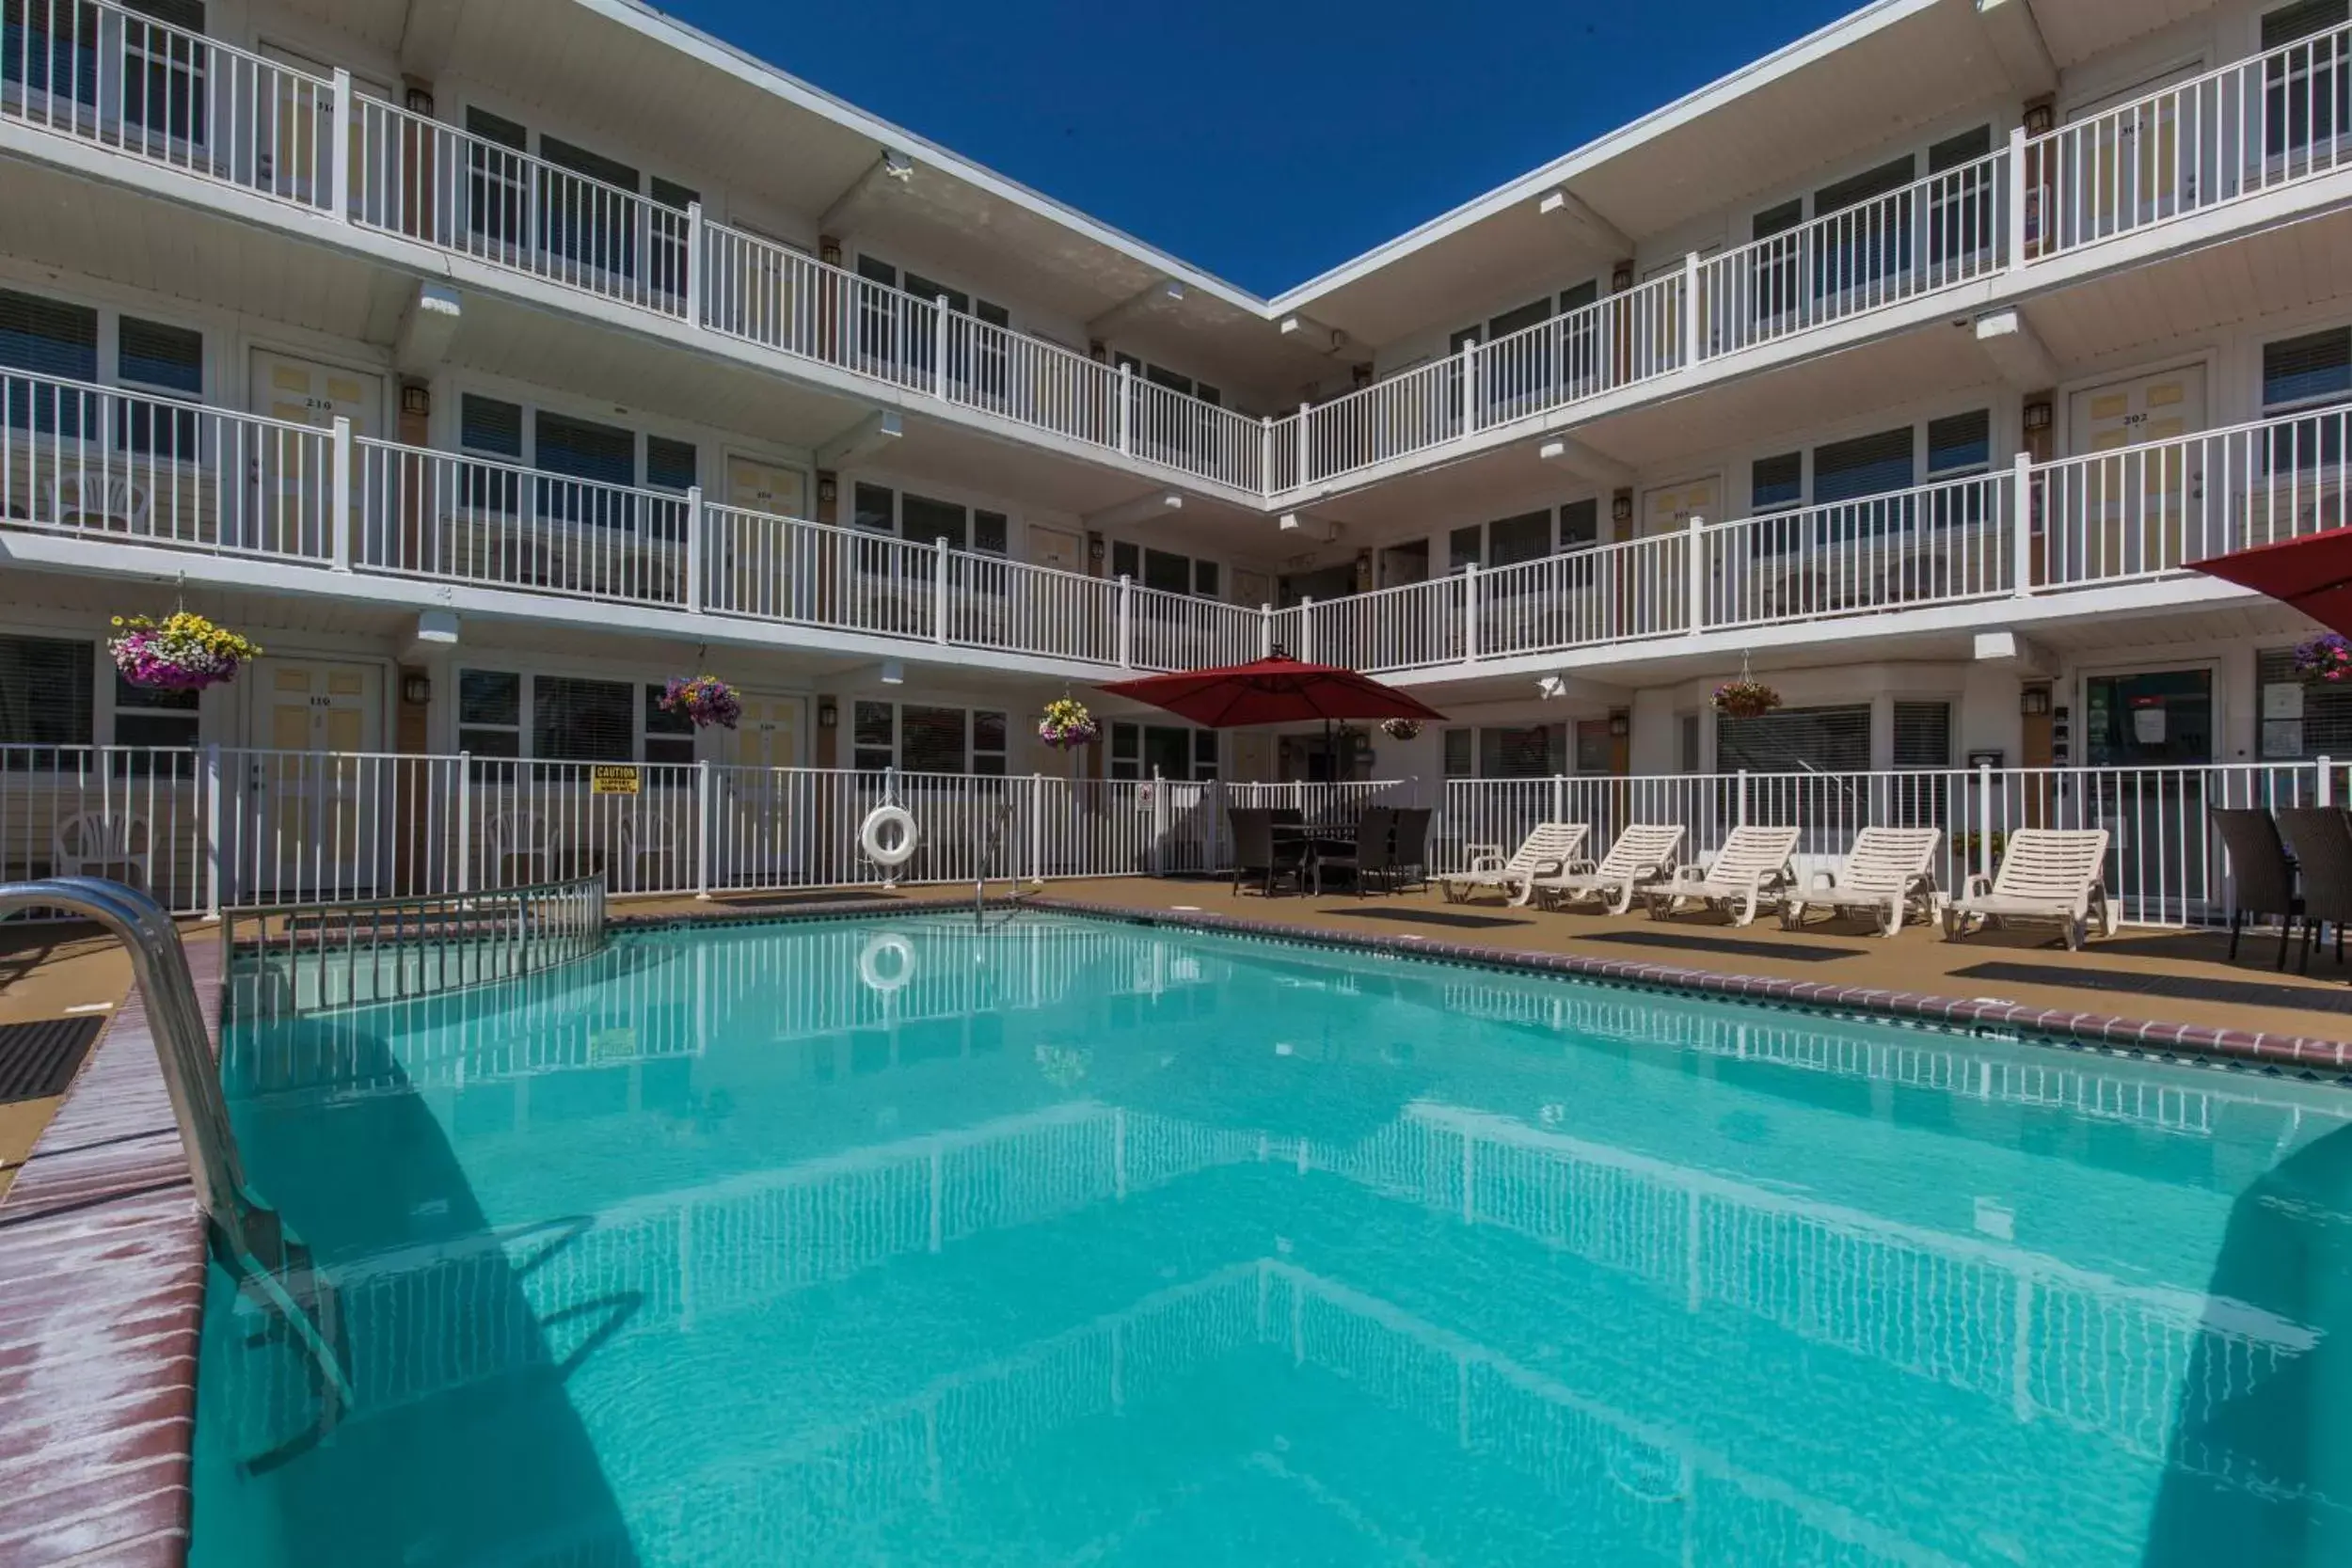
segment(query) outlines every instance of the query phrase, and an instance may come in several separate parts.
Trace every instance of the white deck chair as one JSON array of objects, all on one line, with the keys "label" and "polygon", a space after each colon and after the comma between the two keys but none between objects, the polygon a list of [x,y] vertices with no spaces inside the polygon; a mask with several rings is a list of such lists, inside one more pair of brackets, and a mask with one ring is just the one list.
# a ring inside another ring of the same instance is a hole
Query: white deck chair
[{"label": "white deck chair", "polygon": [[145,890],[151,842],[146,818],[135,814],[117,811],[87,811],[72,814],[57,823],[53,834],[53,874],[59,877],[96,876],[113,879]]},{"label": "white deck chair", "polygon": [[2097,916],[2103,936],[2114,935],[2118,923],[2116,911],[2103,885],[2103,866],[2109,835],[2105,829],[2074,830],[2021,829],[2010,833],[1995,876],[1988,881],[1980,873],[1971,874],[1962,895],[1951,900],[1944,914],[1946,940],[1956,940],[1967,933],[1971,922],[1979,919],[1995,926],[2011,919],[2054,921],[2061,925],[2069,949],[2079,949],[2086,939],[2090,917]]},{"label": "white deck chair", "polygon": [[1695,899],[1724,911],[1735,927],[1752,924],[1760,906],[1775,903],[1795,884],[1791,860],[1800,832],[1796,827],[1744,825],[1734,828],[1708,863],[1685,865],[1672,878],[1645,890],[1652,918],[1661,918],[1675,912],[1683,901]]},{"label": "white deck chair", "polygon": [[1598,900],[1610,913],[1625,914],[1640,886],[1672,874],[1685,830],[1678,825],[1635,824],[1624,828],[1600,862],[1571,861],[1559,872],[1535,878],[1533,886],[1546,907],[1556,909],[1572,900]]},{"label": "white deck chair", "polygon": [[1515,853],[1505,859],[1500,844],[1471,844],[1464,847],[1470,858],[1468,869],[1436,878],[1446,902],[1464,902],[1475,892],[1489,890],[1502,892],[1510,905],[1522,906],[1531,900],[1534,881],[1539,873],[1559,871],[1576,859],[1589,833],[1587,824],[1545,822],[1535,825]]},{"label": "white deck chair", "polygon": [[[512,808],[493,814],[485,826],[486,864],[489,875],[500,879],[491,886],[526,885],[548,879],[553,863],[551,832],[545,819],[529,808]],[[519,866],[519,876],[509,869]]]},{"label": "white deck chair", "polygon": [[1798,930],[1810,911],[1826,908],[1836,913],[1867,912],[1880,923],[1883,936],[1895,937],[1913,911],[1932,926],[1943,902],[1930,866],[1944,835],[1939,828],[1862,828],[1844,862],[1843,875],[1826,870],[1816,871],[1804,891],[1793,891],[1782,901],[1782,927]]}]

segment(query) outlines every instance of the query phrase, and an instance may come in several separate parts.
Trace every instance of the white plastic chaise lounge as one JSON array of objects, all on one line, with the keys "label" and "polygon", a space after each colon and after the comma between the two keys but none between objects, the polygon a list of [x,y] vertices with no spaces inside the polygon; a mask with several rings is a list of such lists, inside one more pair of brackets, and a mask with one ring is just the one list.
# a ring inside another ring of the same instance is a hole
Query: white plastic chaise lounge
[{"label": "white plastic chaise lounge", "polygon": [[1960,939],[1976,919],[1996,926],[2010,920],[2054,921],[2061,925],[2069,949],[2080,949],[2095,914],[2103,935],[2112,936],[2118,927],[2117,914],[2101,880],[2108,836],[2106,829],[2074,830],[2021,829],[2010,833],[1995,876],[1988,881],[1980,873],[1971,874],[1962,895],[1951,900],[1944,914],[1946,941]]},{"label": "white plastic chaise lounge", "polygon": [[1447,902],[1464,902],[1474,893],[1490,890],[1502,892],[1512,906],[1526,905],[1532,895],[1534,881],[1539,873],[1555,872],[1572,863],[1581,849],[1590,830],[1582,823],[1542,822],[1534,826],[1514,854],[1505,859],[1499,844],[1473,844],[1465,846],[1470,863],[1465,871],[1442,875],[1436,879]]},{"label": "white plastic chaise lounge", "polygon": [[1641,887],[1671,873],[1685,832],[1679,825],[1633,824],[1622,830],[1601,861],[1570,861],[1556,872],[1534,878],[1534,890],[1547,908],[1557,909],[1569,901],[1598,900],[1609,913],[1625,914]]},{"label": "white plastic chaise lounge", "polygon": [[1931,866],[1943,836],[1942,829],[1871,827],[1860,830],[1845,861],[1842,876],[1825,869],[1815,872],[1805,889],[1791,892],[1783,901],[1781,917],[1784,929],[1799,929],[1810,910],[1828,909],[1835,914],[1867,913],[1879,922],[1883,936],[1895,937],[1912,912],[1916,911],[1924,922],[1934,925],[1942,901]]},{"label": "white plastic chaise lounge", "polygon": [[1699,900],[1726,913],[1735,927],[1752,924],[1760,907],[1775,903],[1795,884],[1791,860],[1800,833],[1796,827],[1745,825],[1734,828],[1708,863],[1685,865],[1674,877],[1645,890],[1652,918],[1670,916],[1684,900]]}]

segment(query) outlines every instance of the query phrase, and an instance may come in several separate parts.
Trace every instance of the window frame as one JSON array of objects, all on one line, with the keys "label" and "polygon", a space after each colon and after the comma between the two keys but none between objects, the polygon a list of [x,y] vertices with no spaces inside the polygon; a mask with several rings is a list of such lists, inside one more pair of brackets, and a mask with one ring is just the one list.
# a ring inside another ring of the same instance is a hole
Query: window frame
[{"label": "window frame", "polygon": [[[655,702],[666,685],[635,675],[564,668],[536,669],[485,662],[460,664],[453,675],[459,702],[450,720],[457,750],[477,763],[511,761],[578,767],[597,763],[628,763],[655,768],[684,768],[700,761],[701,732],[682,716],[657,725]],[[593,682],[626,689],[631,693],[629,755],[626,757],[578,758],[541,756],[535,744],[541,681]],[[496,677],[515,681],[516,721],[469,721],[464,717],[465,681],[469,675]],[[493,734],[515,736],[515,752],[482,751],[470,743],[473,736]],[[657,745],[690,740],[696,755],[658,756],[648,750],[648,741]]]}]

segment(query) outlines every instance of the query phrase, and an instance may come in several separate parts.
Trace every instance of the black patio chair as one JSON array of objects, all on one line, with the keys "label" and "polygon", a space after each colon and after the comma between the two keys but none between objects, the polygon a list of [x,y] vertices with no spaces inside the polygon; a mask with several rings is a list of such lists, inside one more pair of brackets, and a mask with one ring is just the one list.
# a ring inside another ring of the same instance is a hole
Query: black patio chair
[{"label": "black patio chair", "polygon": [[2300,969],[2308,973],[2314,927],[2336,926],[2336,959],[2342,964],[2344,926],[2352,920],[2352,816],[2337,807],[2300,807],[2281,809],[2276,817],[2282,839],[2295,857],[2300,874],[2303,932]]},{"label": "black patio chair", "polygon": [[1392,890],[1406,885],[1427,885],[1427,837],[1434,813],[1431,808],[1400,808],[1394,813],[1391,874]]},{"label": "black patio chair", "polygon": [[2230,960],[2236,961],[2244,926],[2249,915],[2274,915],[2280,920],[2280,933],[2275,968],[2282,970],[2297,921],[2303,917],[2304,904],[2296,888],[2296,873],[2271,812],[2261,808],[2214,808],[2209,816],[2225,847],[2232,881]]},{"label": "black patio chair", "polygon": [[1319,848],[1313,859],[1313,893],[1320,897],[1326,869],[1343,869],[1352,872],[1355,895],[1362,896],[1371,879],[1387,875],[1393,865],[1391,828],[1394,812],[1386,807],[1366,808],[1358,820],[1352,849]]},{"label": "black patio chair", "polygon": [[1273,831],[1273,810],[1245,808],[1227,811],[1233,838],[1235,869],[1232,889],[1237,895],[1245,877],[1259,879],[1263,895],[1272,897],[1277,880],[1287,876],[1305,890],[1305,838],[1295,834],[1277,835]]}]

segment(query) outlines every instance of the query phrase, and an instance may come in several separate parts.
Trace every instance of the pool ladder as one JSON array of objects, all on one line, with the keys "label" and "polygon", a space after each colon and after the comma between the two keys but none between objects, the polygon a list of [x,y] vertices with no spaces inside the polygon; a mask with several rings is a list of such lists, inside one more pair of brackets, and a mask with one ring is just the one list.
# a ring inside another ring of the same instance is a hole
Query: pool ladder
[{"label": "pool ladder", "polygon": [[[1001,859],[1005,847],[1005,841],[1013,815],[1010,802],[999,802],[991,811],[992,821],[979,855],[975,885],[975,908],[976,925],[986,924],[986,891],[991,870]],[[1008,876],[1007,879],[1014,885],[1014,902],[1006,914],[1008,919],[1019,910],[1017,876]]]},{"label": "pool ladder", "polygon": [[319,1370],[322,1433],[352,1405],[352,1391],[337,1346],[341,1323],[333,1288],[316,1268],[309,1250],[246,1184],[185,951],[170,917],[150,895],[115,880],[77,877],[0,883],[0,917],[28,910],[71,911],[93,919],[125,946],[139,990],[211,1246],[248,1296],[282,1320]]}]

